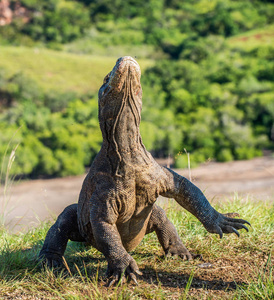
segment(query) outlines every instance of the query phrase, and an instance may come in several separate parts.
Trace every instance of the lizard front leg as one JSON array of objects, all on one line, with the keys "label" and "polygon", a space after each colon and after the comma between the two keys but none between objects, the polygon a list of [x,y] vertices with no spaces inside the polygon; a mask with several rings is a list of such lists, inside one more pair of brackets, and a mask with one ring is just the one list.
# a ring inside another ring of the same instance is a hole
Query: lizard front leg
[{"label": "lizard front leg", "polygon": [[215,210],[210,204],[204,195],[201,190],[188,180],[182,176],[171,170],[167,168],[163,168],[166,175],[166,184],[164,192],[160,194],[165,197],[173,198],[183,207],[199,219],[208,232],[213,233],[219,234],[221,239],[224,233],[234,233],[239,236],[238,229],[244,229],[248,232],[248,228],[243,224],[251,224],[245,220],[233,218],[229,217],[229,214],[222,214]]},{"label": "lizard front leg", "polygon": [[108,287],[120,281],[124,282],[126,277],[133,280],[137,284],[136,274],[142,275],[134,259],[126,251],[122,243],[121,237],[117,229],[116,224],[118,217],[118,212],[115,199],[110,197],[111,192],[107,191],[103,193],[95,192],[92,196],[90,214],[90,221],[91,223],[93,236],[96,244],[96,248],[104,254],[108,262],[107,277],[112,278],[108,285]]},{"label": "lizard front leg", "polygon": [[176,229],[170,220],[168,219],[164,210],[155,204],[154,204],[150,218],[147,226],[146,235],[154,231],[156,232],[159,241],[164,251],[166,256],[178,256],[183,259],[192,260],[193,257],[197,257],[197,255],[191,254],[182,242],[178,234]]},{"label": "lizard front leg", "polygon": [[65,208],[63,212],[59,215],[55,223],[49,230],[46,236],[45,241],[41,250],[39,254],[39,260],[51,267],[59,267],[63,265],[63,256],[69,239],[73,241],[84,242],[86,241],[81,235],[78,228],[77,219],[77,204],[72,204]]}]

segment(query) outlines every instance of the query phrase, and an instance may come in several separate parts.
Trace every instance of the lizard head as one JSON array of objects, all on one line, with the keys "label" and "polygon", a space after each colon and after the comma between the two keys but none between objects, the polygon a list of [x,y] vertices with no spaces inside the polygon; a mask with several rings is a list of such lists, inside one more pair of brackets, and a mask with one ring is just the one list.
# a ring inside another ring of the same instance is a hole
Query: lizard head
[{"label": "lizard head", "polygon": [[109,153],[108,157],[112,165],[114,174],[118,176],[121,161],[122,162],[132,158],[131,155],[137,149],[145,149],[140,135],[139,126],[141,118],[142,100],[142,89],[140,80],[141,76],[141,72],[140,67],[136,61],[131,56],[124,56],[126,57],[119,58],[111,72],[106,76],[98,94],[99,110],[99,122],[103,137],[103,147]]},{"label": "lizard head", "polygon": [[99,98],[106,99],[106,92],[112,91],[115,93],[119,94],[124,91],[124,89],[129,82],[133,85],[133,87],[137,92],[141,86],[140,82],[141,72],[140,67],[136,60],[129,56],[125,56],[118,59],[114,67],[110,73],[105,76],[103,84],[99,91]]},{"label": "lizard head", "polygon": [[141,72],[140,67],[136,60],[129,56],[125,56],[118,59],[114,67],[110,73],[105,76],[103,84],[100,89],[98,94],[99,106],[99,115],[100,123],[109,120],[118,121],[119,118],[125,107],[129,106],[137,119],[140,119],[140,116],[142,104],[142,90],[140,80],[141,76]]}]

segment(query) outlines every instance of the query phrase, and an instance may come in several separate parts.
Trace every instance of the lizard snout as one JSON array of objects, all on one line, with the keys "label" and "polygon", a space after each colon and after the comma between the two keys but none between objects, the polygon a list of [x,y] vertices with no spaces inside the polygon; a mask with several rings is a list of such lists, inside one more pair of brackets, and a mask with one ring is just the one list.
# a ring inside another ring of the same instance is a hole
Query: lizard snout
[{"label": "lizard snout", "polygon": [[110,76],[109,83],[111,87],[119,89],[118,90],[118,91],[122,89],[124,85],[124,83],[130,81],[134,82],[134,86],[140,84],[140,82],[141,72],[140,67],[136,60],[129,56],[124,56],[126,57],[122,57],[117,60],[116,64],[110,74]]}]

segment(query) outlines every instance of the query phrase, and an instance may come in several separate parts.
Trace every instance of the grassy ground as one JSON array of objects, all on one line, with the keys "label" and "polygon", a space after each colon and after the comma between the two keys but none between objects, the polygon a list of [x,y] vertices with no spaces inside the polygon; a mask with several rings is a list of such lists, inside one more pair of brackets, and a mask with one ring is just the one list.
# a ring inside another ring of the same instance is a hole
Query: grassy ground
[{"label": "grassy ground", "polygon": [[66,270],[56,273],[50,270],[43,270],[38,267],[36,259],[50,224],[44,223],[38,228],[25,234],[11,235],[3,229],[0,234],[0,299],[214,299],[273,299],[274,295],[273,269],[274,257],[274,206],[269,204],[235,200],[231,203],[226,203],[217,207],[222,212],[239,212],[242,218],[250,221],[252,225],[249,233],[243,232],[239,239],[234,235],[226,235],[221,241],[216,235],[208,234],[199,222],[192,216],[171,202],[165,206],[170,218],[174,223],[187,247],[192,251],[202,254],[204,260],[196,260],[192,262],[185,262],[178,258],[164,259],[155,234],[147,235],[142,243],[132,254],[144,275],[139,278],[139,287],[130,282],[122,286],[106,288],[103,276],[106,269],[106,261],[100,253],[79,243],[69,242],[65,257],[68,266]]},{"label": "grassy ground", "polygon": [[[0,68],[4,67],[9,75],[20,72],[36,81],[43,89],[47,90],[51,89],[61,91],[75,91],[81,94],[97,92],[102,83],[104,77],[113,67],[118,57],[118,56],[107,57],[96,55],[79,55],[65,52],[49,50],[47,49],[5,46],[0,46]],[[153,64],[153,60],[143,59],[137,59],[143,71],[149,66]]]},{"label": "grassy ground", "polygon": [[145,44],[141,45],[113,45],[105,46],[97,42],[93,42],[95,41],[89,37],[85,37],[76,40],[70,43],[63,46],[63,50],[67,52],[78,54],[89,54],[101,56],[105,56],[118,57],[128,55],[139,58],[137,59],[144,58],[153,58],[153,59],[161,57],[164,55],[160,50],[156,50],[154,46]]}]

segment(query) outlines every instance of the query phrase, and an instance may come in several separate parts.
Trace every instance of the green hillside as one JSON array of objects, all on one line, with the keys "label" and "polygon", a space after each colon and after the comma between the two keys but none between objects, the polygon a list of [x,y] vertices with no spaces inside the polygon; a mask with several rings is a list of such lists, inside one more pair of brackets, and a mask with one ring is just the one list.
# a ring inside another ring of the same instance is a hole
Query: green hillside
[{"label": "green hillside", "polygon": [[259,29],[251,30],[235,36],[228,38],[228,44],[233,48],[239,47],[248,50],[252,50],[256,48],[264,46],[268,46],[270,47],[274,45],[274,25],[272,24]]},{"label": "green hillside", "polygon": [[17,1],[10,0],[10,6],[16,16],[10,23],[0,27],[0,160],[5,171],[12,148],[19,144],[12,173],[30,177],[47,176],[65,176],[83,173],[90,164],[100,148],[102,139],[97,120],[97,92],[105,75],[111,70],[117,58],[126,55],[136,56],[142,70],[143,104],[141,130],[143,141],[148,150],[157,158],[172,156],[175,161],[175,167],[187,167],[187,159],[184,148],[190,153],[192,167],[209,160],[225,161],[248,159],[274,151],[273,129],[274,125],[274,1],[257,1],[241,0],[237,1],[213,0],[182,1],[146,0],[126,1],[92,0],[68,1],[64,0],[20,0],[21,12],[25,10],[25,16],[16,15]]},{"label": "green hillside", "polygon": [[[94,55],[77,55],[75,54],[41,48],[14,47],[12,46],[0,46],[0,68],[4,68],[6,71],[8,76],[21,72],[28,77],[37,82],[38,85],[45,90],[72,91],[82,94],[89,93],[96,93],[101,85],[104,77],[113,67],[118,57],[110,57]],[[152,60],[140,59],[139,63],[143,71],[149,66],[153,64]]]}]

